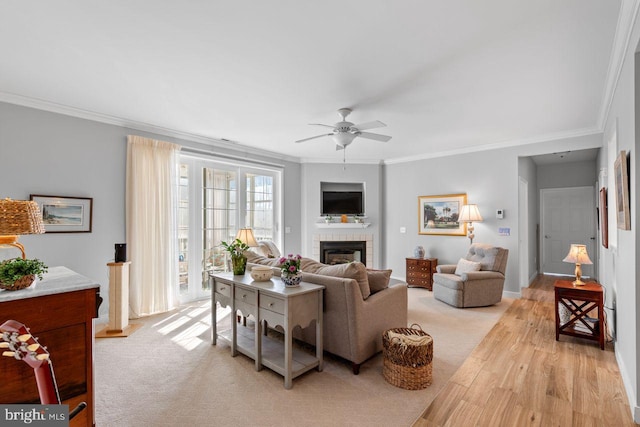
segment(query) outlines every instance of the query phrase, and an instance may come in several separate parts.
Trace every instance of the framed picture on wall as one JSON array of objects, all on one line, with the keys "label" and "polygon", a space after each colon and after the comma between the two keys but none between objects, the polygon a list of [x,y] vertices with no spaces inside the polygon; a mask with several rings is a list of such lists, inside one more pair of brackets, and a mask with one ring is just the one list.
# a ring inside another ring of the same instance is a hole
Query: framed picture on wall
[{"label": "framed picture on wall", "polygon": [[601,242],[604,247],[608,249],[608,220],[607,191],[605,187],[601,187],[599,194],[599,222],[601,234]]},{"label": "framed picture on wall", "polygon": [[459,221],[458,218],[463,205],[467,203],[467,194],[450,194],[448,195],[424,196],[418,196],[418,204],[419,234],[430,235],[440,235],[465,236],[467,232],[467,224]]},{"label": "framed picture on wall", "polygon": [[92,231],[92,198],[51,196],[47,195],[37,195],[31,194],[30,199],[37,202],[40,208],[42,215],[46,233],[79,233]]},{"label": "framed picture on wall", "polygon": [[617,229],[630,230],[629,190],[628,181],[628,169],[627,164],[626,151],[622,150],[616,159],[614,166],[616,201]]}]

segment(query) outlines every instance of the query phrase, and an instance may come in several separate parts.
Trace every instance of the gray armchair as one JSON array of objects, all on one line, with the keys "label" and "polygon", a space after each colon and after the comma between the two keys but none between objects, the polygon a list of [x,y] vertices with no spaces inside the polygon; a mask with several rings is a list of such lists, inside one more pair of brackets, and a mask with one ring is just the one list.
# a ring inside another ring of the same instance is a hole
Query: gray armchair
[{"label": "gray armchair", "polygon": [[508,253],[507,249],[479,243],[473,243],[464,259],[475,262],[480,263],[480,270],[467,272],[455,275],[457,265],[437,265],[437,273],[433,275],[433,290],[434,298],[456,307],[475,307],[492,305],[501,301],[504,284]]}]

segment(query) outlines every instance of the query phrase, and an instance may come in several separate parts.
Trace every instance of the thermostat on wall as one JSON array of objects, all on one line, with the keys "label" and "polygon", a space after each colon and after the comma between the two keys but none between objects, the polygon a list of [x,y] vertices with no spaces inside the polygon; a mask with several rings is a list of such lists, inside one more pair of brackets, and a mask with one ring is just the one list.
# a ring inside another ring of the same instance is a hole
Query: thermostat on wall
[{"label": "thermostat on wall", "polygon": [[496,212],[496,218],[501,219],[505,218],[504,217],[504,210],[502,209],[497,209]]}]

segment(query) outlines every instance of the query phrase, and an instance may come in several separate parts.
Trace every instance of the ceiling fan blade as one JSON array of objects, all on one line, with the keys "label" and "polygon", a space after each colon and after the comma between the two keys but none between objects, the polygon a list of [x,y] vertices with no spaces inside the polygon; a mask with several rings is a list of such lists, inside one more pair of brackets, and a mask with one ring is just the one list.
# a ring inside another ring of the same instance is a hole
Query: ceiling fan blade
[{"label": "ceiling fan blade", "polygon": [[380,121],[376,120],[377,121],[373,121],[360,124],[352,126],[359,130],[364,130],[382,127],[387,127],[385,126],[387,125]]},{"label": "ceiling fan blade", "polygon": [[335,126],[323,124],[317,123],[309,123],[309,125],[321,126],[331,128],[331,129],[335,128]]},{"label": "ceiling fan blade", "polygon": [[374,140],[382,142],[386,142],[390,140],[392,137],[390,136],[365,132],[359,132],[358,135],[360,137]]},{"label": "ceiling fan blade", "polygon": [[297,143],[299,143],[315,139],[324,137],[334,135],[332,134],[321,134],[323,135],[319,135],[303,139],[295,141]]}]

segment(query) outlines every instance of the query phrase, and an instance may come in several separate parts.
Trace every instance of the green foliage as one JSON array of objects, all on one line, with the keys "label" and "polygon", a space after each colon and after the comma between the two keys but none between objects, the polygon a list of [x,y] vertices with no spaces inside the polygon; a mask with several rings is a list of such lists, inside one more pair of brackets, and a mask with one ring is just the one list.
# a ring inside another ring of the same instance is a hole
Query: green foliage
[{"label": "green foliage", "polygon": [[233,256],[242,256],[244,252],[250,248],[246,243],[243,243],[240,239],[236,239],[229,243],[222,241],[222,245],[225,249],[227,251]]},{"label": "green foliage", "polygon": [[33,274],[37,276],[41,281],[44,273],[47,272],[48,267],[41,261],[37,259],[28,259],[17,258],[6,260],[0,263],[0,282],[11,284],[22,277]]}]

